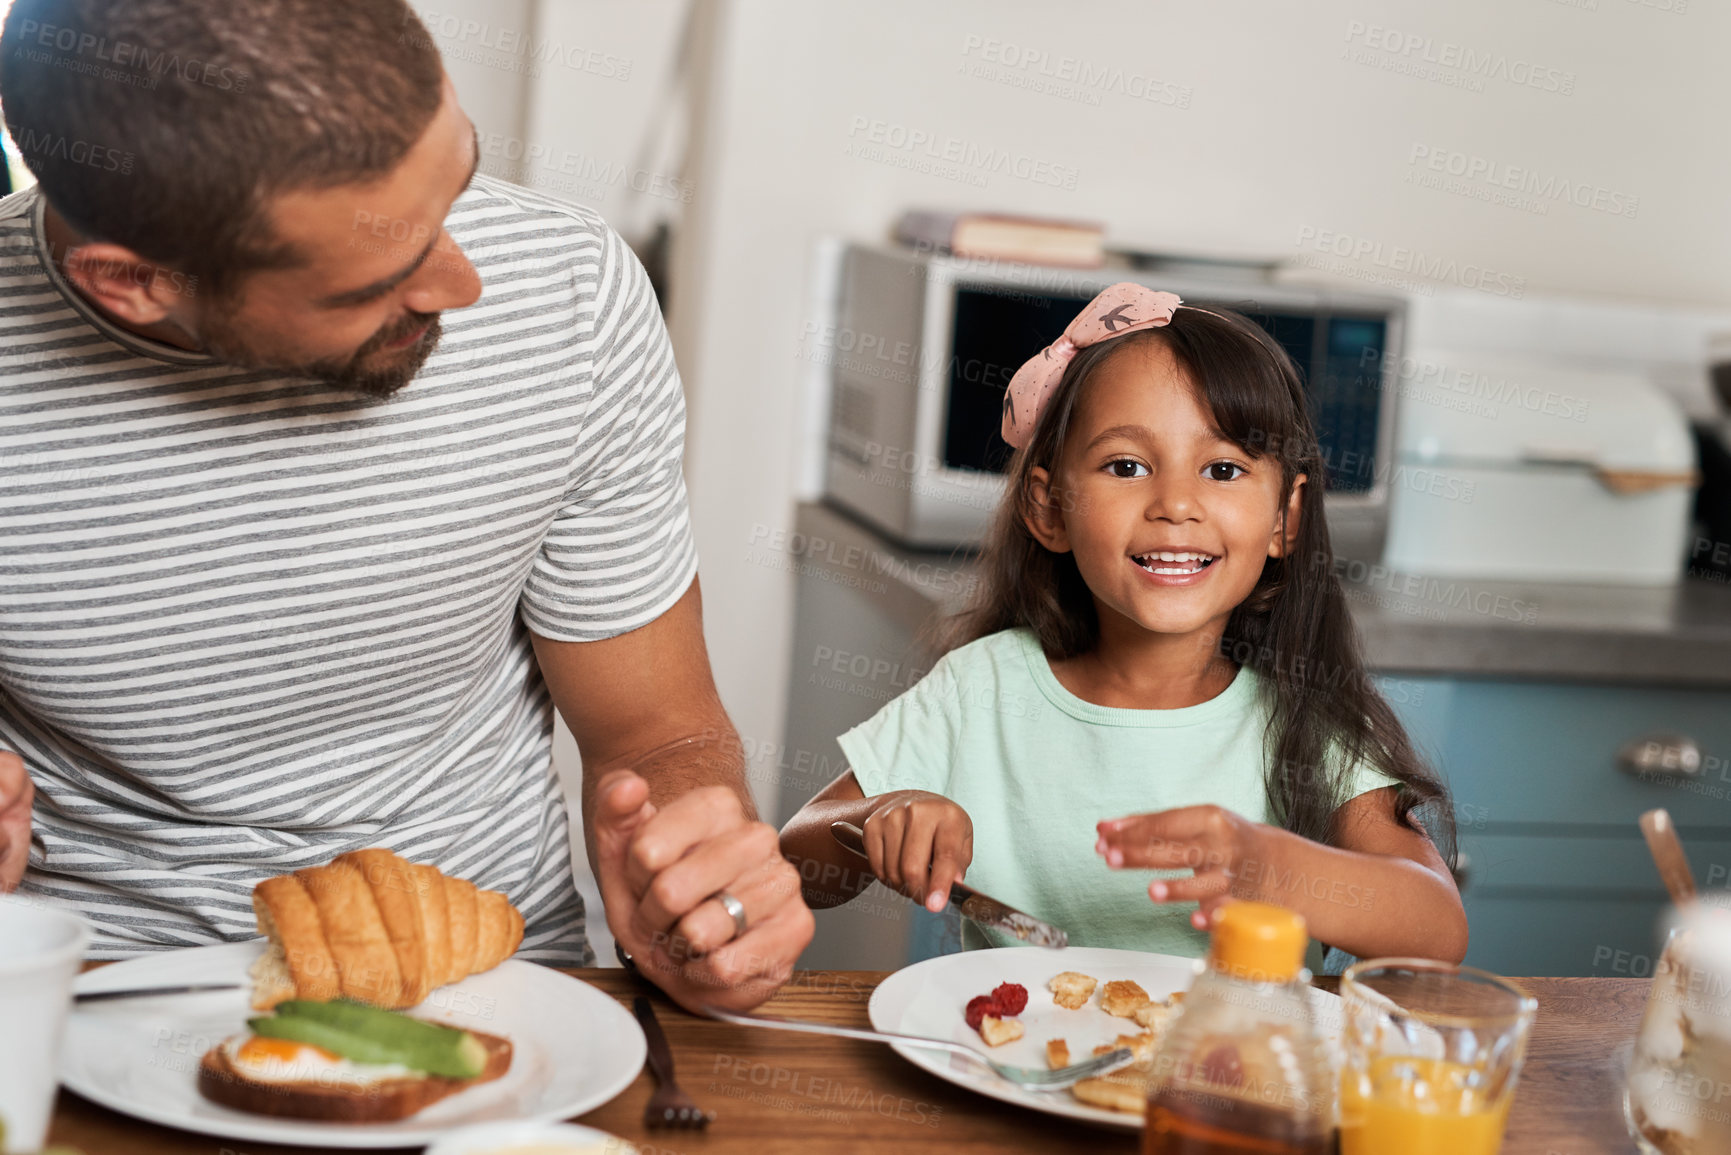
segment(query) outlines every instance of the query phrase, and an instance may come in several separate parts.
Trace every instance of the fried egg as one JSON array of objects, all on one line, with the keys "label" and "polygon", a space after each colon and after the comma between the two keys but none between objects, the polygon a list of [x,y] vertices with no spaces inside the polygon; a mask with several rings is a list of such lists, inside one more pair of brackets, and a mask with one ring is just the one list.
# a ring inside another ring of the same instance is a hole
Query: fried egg
[{"label": "fried egg", "polygon": [[420,1077],[422,1073],[398,1064],[370,1064],[353,1062],[313,1045],[255,1035],[231,1037],[222,1044],[224,1055],[237,1072],[255,1081],[282,1084],[300,1083],[326,1087],[350,1087],[367,1086],[391,1079]]}]

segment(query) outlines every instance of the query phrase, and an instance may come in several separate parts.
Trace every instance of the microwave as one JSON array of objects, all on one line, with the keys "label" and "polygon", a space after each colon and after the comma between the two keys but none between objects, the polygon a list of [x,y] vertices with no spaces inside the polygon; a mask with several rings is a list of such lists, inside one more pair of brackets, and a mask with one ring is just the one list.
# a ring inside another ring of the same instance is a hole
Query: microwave
[{"label": "microwave", "polygon": [[1324,458],[1326,507],[1337,554],[1374,561],[1385,537],[1397,391],[1391,378],[1401,356],[1406,301],[1402,297],[1270,282],[1260,273],[1223,272],[1205,261],[1154,271],[1130,267],[1077,270],[968,259],[901,248],[854,244],[840,254],[831,324],[810,335],[829,376],[828,430],[822,482],[826,500],[907,547],[951,550],[978,544],[1003,493],[1003,472],[1012,451],[999,437],[1003,395],[1017,367],[1056,338],[1086,303],[1108,284],[1129,280],[1177,293],[1190,305],[1237,310],[1263,327],[1292,357],[1305,381]]}]

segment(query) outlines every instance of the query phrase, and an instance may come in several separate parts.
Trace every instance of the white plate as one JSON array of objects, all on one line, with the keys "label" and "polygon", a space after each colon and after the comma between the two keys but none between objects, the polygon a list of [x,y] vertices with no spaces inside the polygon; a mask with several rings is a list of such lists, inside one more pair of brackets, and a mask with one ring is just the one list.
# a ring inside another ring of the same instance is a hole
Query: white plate
[{"label": "white plate", "polygon": [[192,983],[239,982],[241,991],[75,1005],[67,1024],[60,1078],[69,1089],[108,1108],[152,1122],[225,1138],[329,1148],[376,1148],[424,1145],[457,1126],[488,1121],[567,1119],[605,1104],[632,1082],[643,1065],[647,1045],[635,1019],[608,994],[557,971],[517,959],[438,990],[412,1012],[422,1017],[509,1038],[515,1048],[511,1067],[503,1077],[452,1095],[399,1122],[343,1124],[280,1119],[238,1111],[206,1100],[195,1088],[199,1060],[206,1048],[245,1030],[250,984],[246,971],[263,949],[263,941],[150,954],[83,974],[74,984],[77,992]]},{"label": "white plate", "polygon": [[[1134,1022],[1106,1014],[1095,999],[1076,1011],[1057,1007],[1046,984],[1055,974],[1073,969],[1104,982],[1134,980],[1156,1001],[1190,987],[1197,968],[1196,959],[1115,949],[1072,947],[1061,951],[1014,947],[971,951],[931,958],[890,975],[872,993],[868,1009],[874,1029],[933,1037],[968,1044],[1001,1063],[1045,1069],[1045,1043],[1052,1038],[1065,1038],[1074,1057],[1088,1057],[1093,1047],[1142,1030]],[[1017,1086],[964,1059],[944,1052],[891,1044],[908,1061],[952,1083],[994,1098],[1053,1114],[1127,1130],[1141,1130],[1142,1118],[1083,1104],[1067,1091],[1034,1091]],[[965,1020],[965,1006],[972,997],[989,993],[1002,982],[1019,983],[1028,990],[1028,1005],[1019,1017],[1026,1029],[1023,1039],[989,1049]],[[1338,1037],[1341,1003],[1336,995],[1311,989],[1312,1005],[1324,1037]]]},{"label": "white plate", "polygon": [[513,1122],[481,1124],[451,1132],[427,1148],[425,1155],[483,1155],[513,1146],[542,1145],[584,1152],[590,1155],[633,1155],[638,1149],[615,1135],[581,1125]]}]

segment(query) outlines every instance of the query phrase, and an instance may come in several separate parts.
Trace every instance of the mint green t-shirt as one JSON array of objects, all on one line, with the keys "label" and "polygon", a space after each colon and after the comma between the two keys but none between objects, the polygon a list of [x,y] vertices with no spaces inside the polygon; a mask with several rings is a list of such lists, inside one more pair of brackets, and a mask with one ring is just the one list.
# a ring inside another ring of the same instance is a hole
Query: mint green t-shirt
[{"label": "mint green t-shirt", "polygon": [[[1212,802],[1260,823],[1272,821],[1265,788],[1265,729],[1270,713],[1258,674],[1244,667],[1217,697],[1194,706],[1163,711],[1105,707],[1080,699],[1060,685],[1032,632],[1019,629],[993,634],[949,653],[915,686],[838,739],[865,796],[912,788],[940,794],[962,805],[974,824],[974,857],[964,880],[998,899],[1068,930],[1072,945],[1122,948],[1194,956],[1206,953],[1207,936],[1189,925],[1195,903],[1155,904],[1145,890],[1154,876],[1186,876],[1190,871],[1111,870],[1094,848],[1100,820]],[[1350,777],[1344,798],[1399,783],[1374,769],[1359,766]],[[965,924],[965,946],[1016,945],[1014,937]]]}]

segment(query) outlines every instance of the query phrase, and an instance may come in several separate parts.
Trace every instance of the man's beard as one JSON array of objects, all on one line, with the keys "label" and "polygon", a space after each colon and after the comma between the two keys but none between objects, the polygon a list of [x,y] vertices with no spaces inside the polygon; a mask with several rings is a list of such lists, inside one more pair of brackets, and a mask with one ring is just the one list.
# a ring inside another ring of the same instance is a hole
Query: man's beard
[{"label": "man's beard", "polygon": [[[251,347],[230,322],[229,317],[219,311],[207,315],[199,337],[206,350],[224,362],[244,369],[273,371],[284,375],[309,377],[338,389],[383,398],[396,393],[414,378],[438,344],[442,333],[439,314],[408,312],[402,320],[378,331],[347,357],[332,357],[306,362],[287,362]],[[424,324],[426,331],[412,346],[390,352],[400,359],[382,368],[366,366],[366,360],[386,345],[420,329]]]}]

